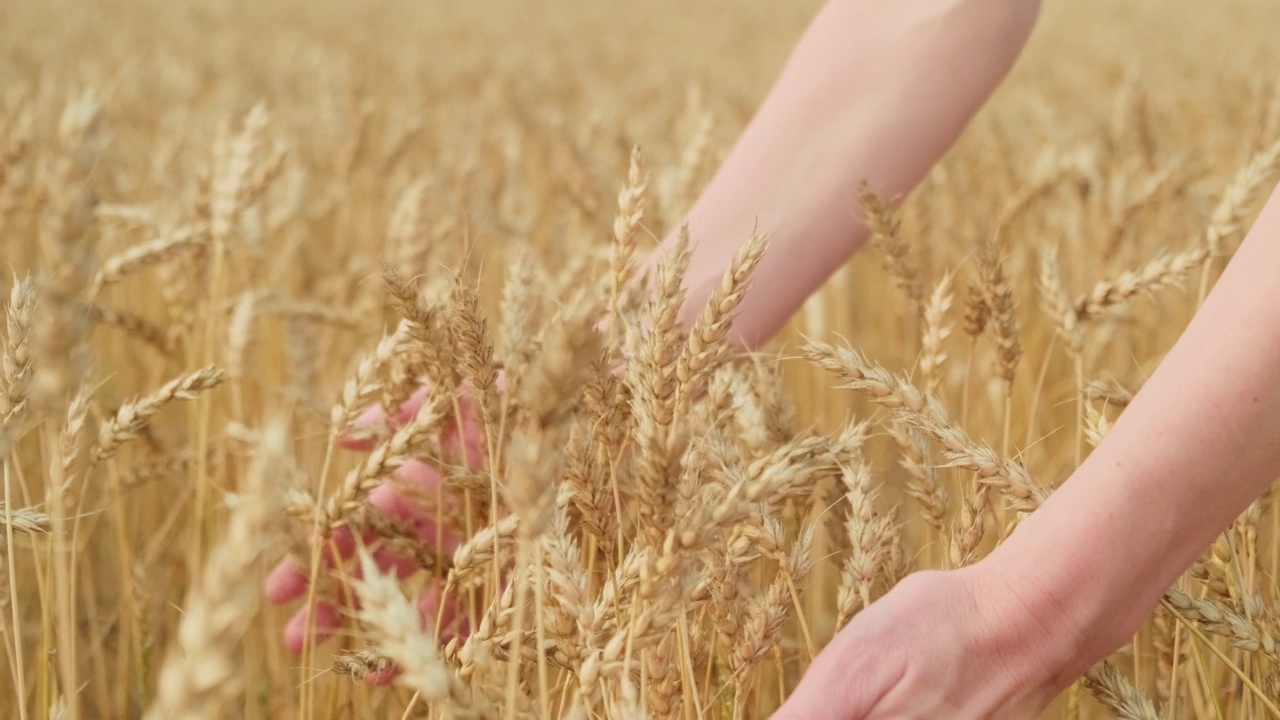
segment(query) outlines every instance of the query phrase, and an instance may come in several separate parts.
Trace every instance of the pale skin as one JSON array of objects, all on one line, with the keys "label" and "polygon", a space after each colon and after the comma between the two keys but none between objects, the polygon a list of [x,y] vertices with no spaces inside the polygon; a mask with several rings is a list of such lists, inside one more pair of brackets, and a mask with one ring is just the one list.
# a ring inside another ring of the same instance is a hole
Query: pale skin
[{"label": "pale skin", "polygon": [[[775,717],[779,720],[1034,716],[1076,678],[1127,641],[1177,578],[1280,472],[1280,288],[1272,279],[1280,264],[1280,188],[1276,189],[1184,333],[1098,447],[1047,502],[989,556],[966,569],[915,573],[852,620],[825,648]],[[950,146],[1010,69],[1035,24],[1039,0],[922,0],[889,4],[871,0],[830,0],[805,34],[765,102],[687,217],[696,244],[687,281],[690,296],[682,320],[690,324],[739,245],[756,229],[773,238],[735,325],[736,341],[747,350],[762,346],[867,237],[853,199],[861,181],[889,198],[907,194]],[[306,592],[306,572],[295,560],[285,560],[267,582],[267,596],[275,602],[294,601]],[[314,622],[322,638],[338,629],[338,616],[331,605],[320,605]],[[383,511],[415,514],[386,487],[373,501]],[[286,646],[301,648],[306,615],[301,609],[286,631]],[[439,481],[429,467],[416,464],[402,474],[427,485]],[[384,565],[411,572],[405,560],[383,556]],[[424,542],[435,538],[428,521],[421,518]],[[424,611],[434,610],[434,596],[427,596]]]}]

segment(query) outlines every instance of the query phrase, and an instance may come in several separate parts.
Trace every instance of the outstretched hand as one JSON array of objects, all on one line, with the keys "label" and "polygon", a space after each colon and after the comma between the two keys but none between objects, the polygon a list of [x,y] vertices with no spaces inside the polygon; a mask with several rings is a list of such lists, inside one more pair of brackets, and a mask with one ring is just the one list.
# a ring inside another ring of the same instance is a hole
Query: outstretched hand
[{"label": "outstretched hand", "polygon": [[[433,517],[397,487],[401,482],[433,495],[441,483],[441,475],[433,466],[412,459],[397,471],[395,481],[385,482],[368,495],[368,506],[386,517],[409,525],[423,547],[451,556],[461,542],[456,535],[438,527]],[[304,606],[296,611],[284,629],[284,642],[289,651],[296,654],[302,652],[309,624],[313,633],[313,644],[320,644],[335,634],[343,625],[336,598],[319,598],[314,606],[314,615]],[[304,560],[291,556],[281,561],[268,576],[264,588],[265,597],[275,605],[293,602],[308,595],[309,571]],[[473,400],[464,396],[459,401],[462,412],[461,424],[452,421],[446,428],[443,441],[446,451],[464,453],[468,467],[477,468],[483,464],[479,428]],[[442,618],[441,641],[467,634],[466,618],[454,608],[453,599],[442,597],[442,585],[433,582],[420,598],[419,607],[425,621],[434,624],[438,615]],[[329,572],[354,557],[358,542],[349,527],[335,530],[321,554],[320,572]],[[379,546],[372,554],[380,570],[403,579],[421,569],[420,561]],[[430,390],[425,387],[418,390],[389,420],[392,429],[404,424],[414,417]],[[357,427],[378,427],[388,422],[383,410],[376,406],[364,412],[356,422]],[[372,441],[345,437],[339,444],[349,450],[368,452],[374,447]],[[378,685],[391,680],[390,672],[371,673],[366,679]],[[363,545],[373,545],[377,539],[376,533],[367,532],[360,538]],[[352,567],[349,572],[359,578],[359,567]]]},{"label": "outstretched hand", "polygon": [[890,592],[855,617],[818,656],[797,687],[771,720],[870,720],[914,718],[1029,718],[1041,711],[1087,667],[1078,667],[1073,644],[1058,640],[1050,619],[1026,597],[1027,590],[992,575],[989,568],[974,566],[960,570],[919,572],[907,577]]}]

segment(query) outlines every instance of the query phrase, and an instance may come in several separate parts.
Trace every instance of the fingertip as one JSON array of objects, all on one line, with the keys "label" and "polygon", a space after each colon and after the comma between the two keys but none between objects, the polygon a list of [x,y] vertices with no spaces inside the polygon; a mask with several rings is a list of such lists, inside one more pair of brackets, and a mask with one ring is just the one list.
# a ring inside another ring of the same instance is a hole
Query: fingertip
[{"label": "fingertip", "polygon": [[322,548],[321,559],[326,569],[333,569],[341,562],[350,558],[355,551],[356,542],[349,526],[344,526],[332,532],[328,543]]},{"label": "fingertip", "polygon": [[341,448],[356,451],[370,451],[375,445],[375,439],[370,436],[375,429],[390,426],[394,428],[405,424],[414,417],[430,389],[424,384],[415,391],[389,418],[384,408],[379,405],[373,405],[360,414],[353,423],[353,432],[340,438],[338,443]]},{"label": "fingertip", "polygon": [[[314,644],[318,645],[323,643],[333,635],[340,626],[340,619],[337,609],[331,604],[324,601],[316,605],[312,626]],[[295,613],[286,626],[284,634],[286,648],[295,655],[302,652],[305,637],[310,613],[304,608]]]},{"label": "fingertip", "polygon": [[[378,572],[382,574],[391,574],[397,579],[402,579],[409,576],[420,567],[412,558],[408,558],[384,546],[379,546],[372,550],[371,558]],[[365,569],[363,564],[357,564],[352,569],[351,573],[354,579],[359,580],[365,579]],[[376,544],[377,540],[371,538],[371,544]],[[353,598],[358,599],[358,594],[352,593]]]},{"label": "fingertip", "polygon": [[366,674],[364,678],[367,683],[376,687],[383,687],[391,684],[399,672],[394,668],[387,668],[380,670],[372,671]]},{"label": "fingertip", "polygon": [[273,569],[264,582],[264,594],[268,601],[274,604],[281,604],[293,601],[304,593],[308,585],[306,573],[296,559],[292,557],[284,559]]},{"label": "fingertip", "polygon": [[338,443],[340,447],[350,450],[359,451],[366,451],[372,449],[374,441],[371,435],[376,429],[386,425],[386,414],[381,406],[375,404],[362,412],[351,425],[351,431],[339,438]]},{"label": "fingertip", "polygon": [[358,433],[351,435],[346,435],[339,438],[337,444],[340,448],[355,452],[371,452],[375,446],[373,440]]},{"label": "fingertip", "polygon": [[[387,516],[413,523],[418,540],[432,547],[439,547],[445,555],[451,555],[462,542],[458,535],[447,528],[442,528],[424,508],[411,497],[398,489],[395,483],[384,483],[371,493],[369,499],[371,505]],[[438,489],[442,481],[438,472],[432,466],[416,461],[410,461],[397,472],[397,482],[413,483],[429,493]]]},{"label": "fingertip", "polygon": [[396,486],[400,485],[411,493],[417,490],[434,493],[441,485],[443,481],[439,472],[435,467],[416,459],[407,460],[395,473],[393,481],[384,483],[370,493],[370,503],[385,513],[401,517],[409,518],[421,515],[418,505]]},{"label": "fingertip", "polygon": [[391,421],[393,425],[398,426],[402,425],[410,421],[416,415],[424,400],[429,389],[428,385],[424,383],[400,406],[392,417]]}]

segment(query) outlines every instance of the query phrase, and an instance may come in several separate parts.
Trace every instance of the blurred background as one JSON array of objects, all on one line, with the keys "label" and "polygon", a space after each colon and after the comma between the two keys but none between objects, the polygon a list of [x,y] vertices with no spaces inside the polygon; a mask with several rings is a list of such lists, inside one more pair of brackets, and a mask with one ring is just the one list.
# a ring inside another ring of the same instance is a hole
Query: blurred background
[{"label": "blurred background", "polygon": [[[606,250],[632,146],[640,145],[651,177],[641,250],[669,231],[732,145],[820,4],[817,0],[363,0],[74,0],[7,0],[0,9],[0,290],[41,267],[47,173],[71,152],[68,107],[93,107],[98,156],[85,175],[101,199],[91,223],[99,260],[190,225],[201,212],[227,138],[259,104],[269,117],[255,150],[265,189],[239,220],[244,247],[221,289],[209,293],[202,266],[182,259],[103,289],[92,335],[96,419],[224,350],[223,326],[236,299],[251,291],[271,296],[230,394],[199,407],[217,422],[253,426],[284,408],[294,421],[294,454],[304,476],[324,465],[328,416],[359,356],[373,348],[389,320],[378,278],[382,258],[429,279],[438,268],[468,268],[488,312],[497,314],[508,262],[520,248],[535,247],[552,280],[545,297],[558,298]],[[997,445],[1006,434],[991,342],[962,332],[963,290],[974,282],[978,247],[1000,229],[1021,325],[1024,357],[1013,385],[1010,450],[1046,485],[1060,481],[1079,460],[1082,379],[1136,388],[1176,337],[1196,306],[1199,272],[1180,290],[1144,295],[1090,332],[1080,375],[1057,343],[1034,280],[1040,249],[1058,246],[1071,295],[1196,239],[1231,177],[1280,132],[1280,4],[1272,0],[1050,0],[1017,69],[901,212],[903,239],[927,290],[951,272],[957,286],[939,396],[971,435]],[[218,491],[236,488],[239,466],[229,461],[197,479],[190,464],[173,464],[122,496],[103,481],[85,489],[103,517],[85,529],[77,576],[82,717],[136,717],[155,688],[150,676],[177,623],[190,578],[188,525],[210,534],[225,510],[211,492],[209,517],[187,508],[201,482]],[[876,411],[794,356],[803,336],[850,343],[893,372],[914,373],[925,327],[900,301],[881,249],[869,246],[833,277],[768,350],[779,362],[802,425],[834,430]],[[310,683],[319,697],[311,717],[363,717],[404,707],[319,665],[302,667],[275,642],[287,613],[264,607],[241,659],[248,690],[243,717],[301,717],[298,688]],[[4,683],[25,656],[25,692],[0,691],[0,716],[58,717],[47,670],[57,598],[51,589],[46,543],[23,540],[5,615]],[[165,415],[111,472],[124,475],[177,458],[195,425],[186,409]],[[1230,717],[1253,716],[1258,706],[1229,704],[1239,682],[1208,654],[1177,716],[1226,707]],[[1161,700],[1164,625],[1147,628],[1123,661],[1146,693]],[[901,501],[906,474],[893,441],[878,432],[868,451],[888,506]],[[38,506],[47,458],[30,438],[9,458],[29,505]],[[940,563],[939,537],[904,508],[904,550],[924,567]],[[395,235],[390,218],[416,182],[422,221],[410,235]],[[836,570],[817,570],[809,603],[820,629]],[[1096,707],[1064,701],[1053,712],[1103,717]]]}]

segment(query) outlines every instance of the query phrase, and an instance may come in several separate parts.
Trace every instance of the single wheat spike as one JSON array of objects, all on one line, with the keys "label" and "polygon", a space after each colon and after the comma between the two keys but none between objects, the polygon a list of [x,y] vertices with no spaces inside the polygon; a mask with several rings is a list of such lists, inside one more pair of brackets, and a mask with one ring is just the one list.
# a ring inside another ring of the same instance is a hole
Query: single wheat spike
[{"label": "single wheat spike", "polygon": [[906,493],[919,503],[926,522],[940,532],[944,526],[949,496],[945,486],[939,482],[938,470],[928,459],[929,451],[927,439],[922,432],[902,422],[892,422],[887,429],[902,452],[900,464],[910,477],[905,488]]},{"label": "single wheat spike", "polygon": [[169,333],[164,329],[139,316],[95,304],[87,307],[87,318],[96,325],[117,328],[128,335],[141,340],[164,354],[171,353],[171,341]]},{"label": "single wheat spike", "polygon": [[269,296],[264,294],[261,298],[266,309],[273,314],[294,322],[301,321],[351,330],[363,330],[367,325],[368,317],[357,311],[349,311],[329,304],[293,299]]},{"label": "single wheat spike", "polygon": [[1091,447],[1097,447],[1110,429],[1110,422],[1105,415],[1099,411],[1090,403],[1086,408],[1084,423],[1084,430],[1085,438]]},{"label": "single wheat spike", "polygon": [[174,379],[152,394],[126,403],[101,426],[97,443],[92,450],[91,457],[95,463],[112,458],[123,444],[137,437],[153,417],[166,405],[174,400],[193,400],[203,392],[218,386],[226,379],[225,372],[215,367],[209,366]]},{"label": "single wheat spike", "polygon": [[363,680],[368,674],[384,672],[392,667],[392,661],[385,657],[369,651],[360,650],[343,652],[334,655],[332,666],[335,673]]},{"label": "single wheat spike", "polygon": [[244,480],[244,502],[236,503],[218,548],[212,553],[185,605],[174,641],[160,670],[155,701],[144,717],[148,720],[181,720],[222,716],[223,705],[237,694],[244,679],[236,648],[250,626],[259,600],[259,584],[254,568],[272,545],[272,524],[276,520],[280,497],[273,489],[288,468],[288,430],[282,421],[270,423],[264,430],[252,464]]},{"label": "single wheat spike", "polygon": [[1206,240],[1211,255],[1217,255],[1228,240],[1239,235],[1243,230],[1243,223],[1254,199],[1280,167],[1280,139],[1276,139],[1271,144],[1254,155],[1250,160],[1235,176],[1211,214]]},{"label": "single wheat spike", "polygon": [[121,478],[121,488],[129,489],[158,480],[177,477],[184,473],[194,464],[195,458],[194,454],[183,450],[173,454],[167,454],[134,466],[125,471]]},{"label": "single wheat spike", "polygon": [[219,165],[217,175],[213,180],[210,208],[210,232],[217,252],[221,252],[240,217],[249,191],[254,164],[258,159],[262,133],[266,128],[270,118],[264,105],[258,104],[251,109],[244,119],[240,132],[226,144],[225,151],[218,154]]},{"label": "single wheat spike", "polygon": [[617,332],[612,326],[620,322],[622,293],[631,283],[635,273],[634,260],[637,236],[646,208],[645,194],[648,182],[639,145],[632,149],[627,180],[625,185],[618,195],[618,210],[613,225],[613,242],[610,258],[611,283],[610,294],[611,332]]},{"label": "single wheat spike", "polygon": [[1059,336],[1067,345],[1068,351],[1074,356],[1081,352],[1083,345],[1083,331],[1064,282],[1058,260],[1057,249],[1053,248],[1042,253],[1038,280],[1046,314],[1053,320],[1055,328]]},{"label": "single wheat spike", "polygon": [[1115,717],[1121,720],[1156,720],[1160,719],[1150,699],[1123,677],[1111,662],[1105,661],[1089,671],[1085,678],[1085,687],[1098,701],[1115,713]]},{"label": "single wheat spike", "polygon": [[229,377],[235,380],[244,380],[244,369],[248,348],[253,338],[253,326],[256,319],[259,300],[259,293],[251,289],[242,293],[234,308],[228,328],[228,337],[226,349],[226,365]]},{"label": "single wheat spike", "polygon": [[83,437],[90,405],[93,387],[87,383],[82,385],[67,407],[66,419],[61,428],[60,449],[62,467],[61,484],[56,490],[68,498],[65,506],[74,506],[74,486],[78,476],[79,462],[83,449]]},{"label": "single wheat spike", "polygon": [[[365,408],[365,403],[372,398],[380,389],[378,373],[391,359],[403,340],[407,337],[409,321],[403,319],[396,331],[383,337],[372,352],[361,358],[354,373],[344,384],[340,400],[331,408],[330,415],[331,432],[335,434],[352,432],[351,424]],[[394,412],[396,408],[385,408],[390,412]]]},{"label": "single wheat spike", "polygon": [[[495,552],[510,551],[515,541],[519,518],[515,514],[505,516],[493,524],[480,529],[466,541],[457,547],[453,555],[449,584],[453,587],[465,590],[474,587],[487,579],[483,575],[493,561]],[[500,563],[505,568],[512,558],[508,557]]]},{"label": "single wheat spike", "polygon": [[120,281],[146,268],[167,262],[186,253],[192,252],[206,243],[208,238],[207,230],[202,223],[181,228],[154,240],[133,246],[118,254],[105,258],[93,279],[91,289],[94,294],[106,286]]},{"label": "single wheat spike", "polygon": [[498,416],[497,380],[498,369],[494,356],[494,349],[485,317],[481,310],[479,296],[475,288],[464,285],[460,273],[455,279],[452,291],[452,317],[450,327],[453,347],[457,347],[457,358],[465,379],[470,383],[480,410],[483,426],[487,428]]},{"label": "single wheat spike", "polygon": [[5,503],[0,503],[0,519],[15,530],[31,534],[47,534],[53,529],[48,515],[32,508],[24,508],[10,509]]},{"label": "single wheat spike", "polygon": [[803,351],[807,359],[839,376],[847,388],[859,390],[938,442],[953,465],[976,471],[979,482],[990,485],[1004,496],[1010,507],[1019,512],[1031,512],[1049,496],[1047,490],[1033,483],[1025,468],[1017,462],[1002,457],[989,447],[974,441],[961,429],[950,424],[943,406],[934,397],[926,397],[907,381],[868,361],[858,352],[850,348],[839,348],[812,341],[807,343]]},{"label": "single wheat spike", "polygon": [[638,358],[629,367],[633,389],[637,425],[635,439],[637,453],[634,482],[638,485],[640,528],[651,544],[658,544],[670,520],[668,509],[674,494],[674,468],[681,454],[682,439],[673,432],[677,383],[677,365],[684,341],[678,322],[678,314],[685,298],[680,283],[690,258],[688,233],[686,225],[681,231],[676,248],[659,264],[656,289],[649,302],[648,317],[651,324],[641,339]]},{"label": "single wheat spike", "polygon": [[958,519],[952,525],[948,541],[948,560],[950,568],[958,568],[971,564],[977,556],[978,549],[986,533],[987,521],[991,514],[990,485],[981,484],[973,492],[964,498]]},{"label": "single wheat spike", "polygon": [[788,618],[792,603],[785,580],[779,576],[769,584],[762,595],[752,598],[746,610],[742,632],[736,641],[729,659],[735,681],[735,699],[741,713],[744,704],[748,701],[752,678],[750,670],[766,656],[774,646],[783,625]]},{"label": "single wheat spike", "polygon": [[395,253],[391,264],[408,272],[415,273],[425,270],[430,253],[434,249],[427,221],[428,210],[425,202],[428,196],[428,178],[421,178],[409,184],[401,194],[390,216],[388,224],[389,247]]},{"label": "single wheat spike", "polygon": [[27,391],[32,372],[32,360],[30,352],[29,339],[36,298],[34,281],[28,277],[14,282],[7,309],[7,338],[0,360],[0,427],[12,424],[24,413],[27,405]]},{"label": "single wheat spike", "polygon": [[571,670],[579,671],[584,649],[589,652],[592,648],[597,624],[591,592],[591,582],[585,567],[582,554],[575,539],[570,533],[569,517],[561,510],[552,521],[550,531],[543,536],[542,541],[546,563],[547,596],[549,608],[548,630],[554,634],[573,663]]},{"label": "single wheat spike", "polygon": [[535,273],[530,249],[524,249],[512,264],[506,281],[503,285],[498,338],[499,353],[503,360],[508,392],[518,396],[521,379],[539,351],[541,339],[533,325],[534,298],[538,292],[534,289]]},{"label": "single wheat spike", "polygon": [[1006,386],[1006,392],[1012,384],[1022,353],[1019,322],[1015,310],[1012,290],[1005,269],[1004,258],[997,244],[990,242],[985,244],[981,256],[981,279],[980,286],[986,307],[990,309],[990,326],[995,336],[999,374]]},{"label": "single wheat spike", "polygon": [[989,319],[990,313],[979,285],[970,285],[966,288],[965,299],[963,329],[965,334],[975,339],[982,334]]},{"label": "single wheat spike", "polygon": [[438,708],[448,716],[463,720],[491,717],[484,708],[477,705],[474,697],[440,655],[437,640],[424,622],[418,607],[406,597],[395,579],[381,571],[366,549],[360,548],[359,553],[362,577],[352,582],[361,600],[358,616],[360,621],[371,629],[380,654],[396,663],[400,671],[397,682],[419,693],[424,701]]},{"label": "single wheat spike", "polygon": [[674,197],[681,215],[691,206],[694,199],[695,184],[707,160],[711,134],[715,124],[714,116],[708,111],[700,116],[688,143],[682,152],[675,180]]},{"label": "single wheat spike", "polygon": [[[617,519],[614,512],[614,499],[608,481],[609,469],[605,458],[612,455],[618,445],[605,446],[591,427],[584,422],[572,431],[568,444],[563,483],[582,526],[602,549],[613,547]],[[594,419],[601,405],[592,406],[591,392],[598,384],[594,383],[588,387],[587,397],[588,411]]]},{"label": "single wheat spike", "polygon": [[1099,401],[1112,406],[1121,407],[1127,406],[1133,400],[1133,392],[1113,381],[1092,381],[1083,388],[1084,398],[1091,401]]},{"label": "single wheat spike", "polygon": [[1173,610],[1186,619],[1194,622],[1208,632],[1227,638],[1232,645],[1250,652],[1261,652],[1273,663],[1280,662],[1276,638],[1271,628],[1262,626],[1214,600],[1197,598],[1175,588],[1165,594],[1165,599]]},{"label": "single wheat spike", "polygon": [[1077,298],[1074,303],[1076,315],[1079,321],[1090,321],[1102,316],[1106,311],[1119,305],[1140,293],[1151,292],[1162,287],[1179,285],[1188,272],[1203,265],[1213,255],[1208,245],[1199,245],[1175,254],[1161,253],[1137,270],[1126,271],[1114,278],[1098,282],[1089,292]]},{"label": "single wheat spike", "polygon": [[871,234],[871,240],[885,255],[884,265],[912,315],[922,309],[924,292],[918,270],[909,253],[909,246],[900,234],[900,218],[895,210],[864,183],[859,187],[859,200],[866,215],[866,221]]},{"label": "single wheat spike", "polygon": [[875,520],[877,493],[872,486],[870,466],[859,457],[842,465],[841,479],[846,489],[846,499],[849,507],[845,526],[851,549],[843,565],[838,590],[838,608],[837,627],[842,627],[860,610],[870,605],[873,599],[872,589],[887,560]]},{"label": "single wheat spike", "polygon": [[710,376],[730,354],[729,335],[737,306],[741,303],[748,288],[751,274],[762,258],[768,244],[764,236],[756,235],[739,250],[725,272],[720,285],[713,290],[708,304],[695,321],[677,364],[676,371],[680,396],[686,403],[700,396]]},{"label": "single wheat spike", "polygon": [[924,307],[925,327],[922,338],[922,351],[918,367],[924,380],[924,393],[935,394],[940,379],[939,371],[947,358],[944,345],[952,330],[952,325],[946,322],[946,316],[951,306],[953,298],[952,287],[952,275],[948,271],[938,282]]}]

